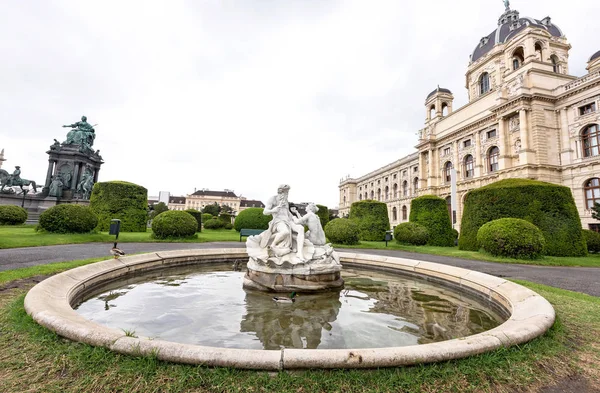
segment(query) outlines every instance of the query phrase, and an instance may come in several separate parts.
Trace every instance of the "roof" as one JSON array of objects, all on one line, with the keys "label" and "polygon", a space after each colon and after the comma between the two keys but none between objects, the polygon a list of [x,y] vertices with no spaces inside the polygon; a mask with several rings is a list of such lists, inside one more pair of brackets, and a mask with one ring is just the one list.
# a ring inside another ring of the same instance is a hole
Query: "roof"
[{"label": "roof", "polygon": [[226,190],[227,191],[218,191],[204,190],[200,190],[195,192],[191,195],[198,196],[207,196],[224,197],[237,198],[237,196],[234,192]]},{"label": "roof", "polygon": [[438,92],[449,93],[447,94],[452,94],[452,92],[448,89],[444,88],[440,88],[439,86],[428,95],[426,100],[430,98],[432,96]]},{"label": "roof", "polygon": [[264,208],[265,206],[261,201],[257,200],[249,200],[245,199],[240,201],[240,207],[257,207]]},{"label": "roof", "polygon": [[169,198],[169,203],[180,204],[185,204],[186,200],[186,197],[178,196],[174,196]]},{"label": "roof", "polygon": [[598,51],[590,57],[589,61],[592,61],[596,59],[600,58],[600,50]]},{"label": "roof", "polygon": [[529,17],[525,17],[521,18],[518,11],[514,10],[507,10],[500,18],[498,22],[498,27],[487,36],[482,38],[472,54],[471,61],[476,61],[492,50],[495,45],[507,42],[529,26],[540,28],[548,32],[555,37],[564,37],[559,27],[552,23],[550,16],[541,20],[537,20]]}]

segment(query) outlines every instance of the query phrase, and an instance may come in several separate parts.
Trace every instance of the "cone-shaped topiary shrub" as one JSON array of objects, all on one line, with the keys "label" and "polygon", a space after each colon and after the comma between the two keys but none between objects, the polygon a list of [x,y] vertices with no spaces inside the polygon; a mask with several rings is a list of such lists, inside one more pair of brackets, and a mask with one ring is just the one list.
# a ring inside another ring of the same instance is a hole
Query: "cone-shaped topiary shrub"
[{"label": "cone-shaped topiary shrub", "polygon": [[477,241],[485,251],[495,256],[520,259],[535,259],[541,257],[543,254],[546,242],[540,229],[531,223],[522,219],[510,218],[503,218],[484,224],[479,230],[477,236]]},{"label": "cone-shaped topiary shrub", "polygon": [[188,209],[184,211],[190,214],[196,219],[198,226],[197,232],[201,232],[202,224],[202,215],[203,215],[200,211],[193,209]]},{"label": "cone-shaped topiary shrub", "polygon": [[461,224],[461,232],[459,240],[459,249],[475,251],[480,248],[477,242],[477,233],[480,227],[490,221],[502,218],[520,218],[530,222],[537,226],[542,232],[546,241],[546,254],[553,256],[584,256],[588,253],[583,235],[580,218],[570,188],[544,182],[525,179],[507,179],[470,191],[465,198],[465,204]]},{"label": "cone-shaped topiary shrub", "polygon": [[89,207],[71,204],[61,204],[52,207],[43,212],[40,216],[39,221],[39,227],[49,232],[60,233],[87,233],[93,230],[98,225],[98,219]]},{"label": "cone-shaped topiary shrub", "polygon": [[160,214],[153,220],[152,225],[153,237],[158,239],[173,238],[184,238],[197,236],[196,233],[198,226],[196,219],[190,214],[184,211],[178,211],[172,210]]},{"label": "cone-shaped topiary shrub", "polygon": [[217,217],[213,217],[212,219],[204,223],[204,228],[207,229],[220,229],[225,227],[226,222]]},{"label": "cone-shaped topiary shrub", "polygon": [[415,223],[408,222],[406,223],[402,223],[398,225],[394,228],[394,237],[398,243],[414,245],[421,246],[427,244],[429,238],[429,234],[427,228],[419,224]]},{"label": "cone-shaped topiary shrub", "polygon": [[333,243],[339,244],[352,245],[359,244],[359,239],[360,229],[357,223],[348,219],[339,218],[328,222],[324,229],[325,234],[328,240]]},{"label": "cone-shaped topiary shrub", "polygon": [[409,221],[415,223],[419,224],[427,228],[429,235],[429,239],[427,244],[434,246],[450,247],[454,246],[455,236],[453,232],[447,205],[445,200],[439,197],[432,195],[425,195],[412,200]]},{"label": "cone-shaped topiary shrub", "polygon": [[239,213],[238,216],[236,216],[234,224],[234,229],[239,232],[242,229],[267,229],[270,221],[272,220],[272,215],[263,215],[263,208],[247,208]]},{"label": "cone-shaped topiary shrub", "polygon": [[108,231],[111,219],[121,219],[121,225],[120,230],[123,232],[145,232],[147,225],[147,189],[141,186],[132,183],[121,181],[112,181],[110,182],[100,182],[95,184],[90,199],[90,207],[97,216],[99,221],[97,229],[100,231]]},{"label": "cone-shaped topiary shrub", "polygon": [[352,203],[350,210],[349,219],[357,224],[360,230],[359,239],[365,241],[384,241],[386,231],[390,229],[389,217],[388,216],[387,205],[381,202],[370,200],[366,200]]},{"label": "cone-shaped topiary shrub", "polygon": [[592,253],[596,253],[600,252],[600,233],[590,230],[585,230],[584,228],[583,233],[587,246],[587,248],[588,252]]},{"label": "cone-shaped topiary shrub", "polygon": [[23,208],[18,206],[12,205],[4,205],[0,207],[0,225],[19,225],[25,223],[28,217],[27,211]]}]

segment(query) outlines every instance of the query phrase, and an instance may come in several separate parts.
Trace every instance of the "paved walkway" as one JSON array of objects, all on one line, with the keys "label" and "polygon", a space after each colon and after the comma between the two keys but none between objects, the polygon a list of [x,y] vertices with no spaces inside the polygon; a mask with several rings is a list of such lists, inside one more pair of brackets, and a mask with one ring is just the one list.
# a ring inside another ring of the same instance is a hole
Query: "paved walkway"
[{"label": "paved walkway", "polygon": [[[600,297],[600,268],[552,267],[484,262],[425,254],[412,253],[395,250],[342,249],[338,251],[382,255],[433,262],[479,271],[496,276],[501,277],[526,280],[564,289],[580,292]],[[0,271],[64,261],[85,259],[105,256],[110,257],[109,251],[112,244],[100,243],[48,246],[0,250]],[[232,242],[215,242],[213,243],[121,243],[119,247],[129,254],[145,252],[199,248],[244,248],[246,243]]]}]

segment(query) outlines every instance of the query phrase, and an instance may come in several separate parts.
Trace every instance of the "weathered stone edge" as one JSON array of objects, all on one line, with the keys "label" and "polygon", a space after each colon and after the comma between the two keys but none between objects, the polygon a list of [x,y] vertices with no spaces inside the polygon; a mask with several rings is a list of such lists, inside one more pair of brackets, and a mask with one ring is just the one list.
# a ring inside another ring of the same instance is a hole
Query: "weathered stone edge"
[{"label": "weathered stone edge", "polygon": [[369,349],[314,350],[284,349],[280,351],[235,349],[210,347],[177,343],[141,337],[131,337],[120,331],[96,324],[80,316],[71,306],[74,299],[88,287],[132,272],[205,261],[228,260],[235,258],[248,258],[244,249],[200,249],[159,252],[108,260],[80,267],[48,278],[31,289],[25,299],[25,310],[35,321],[62,336],[92,345],[105,347],[120,353],[132,355],[153,355],[162,360],[182,363],[264,370],[298,369],[305,368],[368,368],[401,366],[457,359],[490,351],[505,346],[521,344],[545,333],[553,325],[555,318],[554,310],[548,301],[536,293],[515,283],[482,273],[460,268],[427,262],[383,256],[349,253],[340,253],[340,261],[368,267],[394,269],[446,281],[479,293],[509,312],[511,316],[506,322],[494,329],[468,337],[423,345]]}]

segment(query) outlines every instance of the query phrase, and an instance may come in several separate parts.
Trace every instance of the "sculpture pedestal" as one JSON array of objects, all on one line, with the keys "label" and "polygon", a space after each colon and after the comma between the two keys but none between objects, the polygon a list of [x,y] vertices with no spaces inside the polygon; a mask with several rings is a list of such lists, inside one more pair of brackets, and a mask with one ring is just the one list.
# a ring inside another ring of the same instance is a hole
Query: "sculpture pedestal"
[{"label": "sculpture pedestal", "polygon": [[[341,265],[337,254],[330,245],[316,246],[310,245],[312,251],[313,258],[305,261],[299,260],[294,254],[290,253],[279,257],[269,250],[259,250],[248,248],[249,255],[248,270],[244,278],[243,288],[274,292],[318,292],[343,288],[344,282],[341,275]],[[264,251],[256,253],[252,251]]]}]

